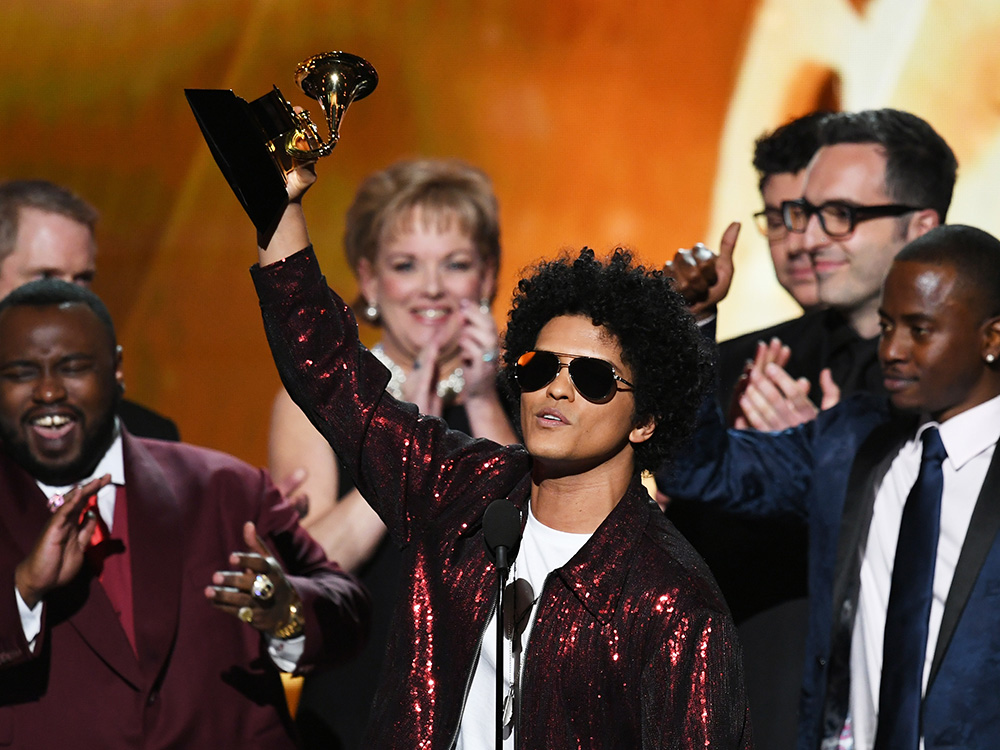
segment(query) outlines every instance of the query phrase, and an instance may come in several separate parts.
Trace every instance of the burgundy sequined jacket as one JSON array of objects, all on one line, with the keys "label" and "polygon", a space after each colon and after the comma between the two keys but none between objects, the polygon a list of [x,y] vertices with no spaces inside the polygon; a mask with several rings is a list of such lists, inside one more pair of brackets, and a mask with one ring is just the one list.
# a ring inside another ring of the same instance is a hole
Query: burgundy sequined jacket
[{"label": "burgundy sequined jacket", "polygon": [[[482,513],[491,500],[506,496],[523,512],[529,499],[531,458],[522,447],[505,447],[456,432],[385,393],[389,372],[359,343],[355,320],[346,305],[327,286],[310,249],[253,272],[269,342],[287,391],[328,439],[403,551],[405,577],[396,607],[386,661],[365,746],[373,748],[453,748],[482,637],[495,604],[495,573],[482,540]],[[751,736],[736,631],[706,567],[636,482],[570,563],[550,575],[542,592],[525,657],[521,727],[522,747],[534,750],[570,748],[750,748]]]}]

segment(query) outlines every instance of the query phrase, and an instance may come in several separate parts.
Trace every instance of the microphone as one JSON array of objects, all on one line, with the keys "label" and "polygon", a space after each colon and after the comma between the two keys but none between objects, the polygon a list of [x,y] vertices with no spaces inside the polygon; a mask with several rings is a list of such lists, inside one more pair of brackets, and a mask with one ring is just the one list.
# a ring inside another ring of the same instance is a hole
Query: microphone
[{"label": "microphone", "polygon": [[[496,711],[495,724],[495,750],[503,750],[504,710],[504,672],[503,668],[504,614],[503,594],[507,581],[511,561],[516,558],[521,536],[520,515],[515,506],[507,499],[496,499],[488,505],[483,515],[483,527],[484,539],[489,559],[495,563],[497,569],[496,630],[496,675],[495,698]],[[520,743],[515,733],[515,748]]]},{"label": "microphone", "polygon": [[486,509],[483,518],[483,526],[484,538],[490,560],[494,562],[505,579],[511,562],[516,556],[520,541],[521,532],[520,515],[516,507],[507,499],[494,500]]}]

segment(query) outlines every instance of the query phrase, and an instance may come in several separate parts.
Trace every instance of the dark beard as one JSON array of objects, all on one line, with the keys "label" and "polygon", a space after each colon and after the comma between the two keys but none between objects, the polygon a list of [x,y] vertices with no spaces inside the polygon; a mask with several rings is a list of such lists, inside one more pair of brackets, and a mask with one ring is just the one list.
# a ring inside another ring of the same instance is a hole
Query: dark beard
[{"label": "dark beard", "polygon": [[62,467],[53,467],[40,463],[31,453],[25,441],[6,433],[0,436],[5,451],[13,461],[38,481],[51,487],[62,487],[72,485],[90,477],[92,473],[116,437],[116,418],[120,396],[115,398],[108,412],[97,425],[94,431],[85,438],[85,442],[79,458],[75,461]]}]

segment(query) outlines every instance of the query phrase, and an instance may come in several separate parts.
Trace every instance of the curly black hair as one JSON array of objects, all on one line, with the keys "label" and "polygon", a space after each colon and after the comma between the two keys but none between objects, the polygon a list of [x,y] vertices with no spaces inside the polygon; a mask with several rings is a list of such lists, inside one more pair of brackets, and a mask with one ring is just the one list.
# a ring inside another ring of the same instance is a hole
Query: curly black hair
[{"label": "curly black hair", "polygon": [[657,426],[651,439],[634,445],[637,471],[657,471],[693,430],[697,410],[713,379],[712,354],[680,294],[673,289],[671,280],[659,270],[647,268],[635,261],[629,249],[618,248],[602,262],[590,248],[583,248],[575,259],[567,253],[557,259],[539,263],[518,283],[504,337],[503,378],[513,394],[519,394],[514,375],[514,364],[522,354],[533,349],[542,328],[554,317],[583,314],[615,336],[621,347],[623,362],[630,367],[634,389],[635,423],[640,425],[653,418]]}]

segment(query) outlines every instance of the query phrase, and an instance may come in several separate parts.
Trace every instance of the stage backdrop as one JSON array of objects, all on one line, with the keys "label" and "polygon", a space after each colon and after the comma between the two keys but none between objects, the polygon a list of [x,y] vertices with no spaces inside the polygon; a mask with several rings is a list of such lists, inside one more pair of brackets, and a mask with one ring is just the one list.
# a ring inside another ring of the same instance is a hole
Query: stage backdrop
[{"label": "stage backdrop", "polygon": [[421,155],[462,157],[491,174],[500,200],[504,250],[498,321],[521,268],[562,248],[632,246],[647,262],[661,264],[678,248],[702,240],[712,246],[729,220],[743,220],[734,293],[721,312],[720,328],[727,336],[788,317],[795,310],[774,282],[764,243],[749,218],[759,207],[750,155],[756,135],[817,106],[856,108],[892,106],[913,110],[933,123],[953,145],[963,165],[952,218],[1000,232],[1000,56],[992,43],[1000,31],[1000,7],[991,0],[717,0],[713,3],[490,0],[222,1],[156,0],[125,4],[90,0],[7,0],[0,9],[0,98],[1,178],[44,177],[71,186],[101,209],[98,290],[112,309],[123,341],[129,395],[175,418],[187,440],[232,452],[256,464],[265,463],[268,411],[278,383],[265,343],[247,270],[254,258],[254,232],[209,155],[182,93],[185,87],[228,88],[253,99],[277,84],[292,103],[311,106],[291,80],[297,62],[315,52],[342,49],[369,58],[382,77],[377,92],[349,110],[336,153],[318,166],[322,178],[307,203],[312,234],[331,284],[349,298],[356,289],[340,253],[344,211],[361,177],[400,158]]}]

